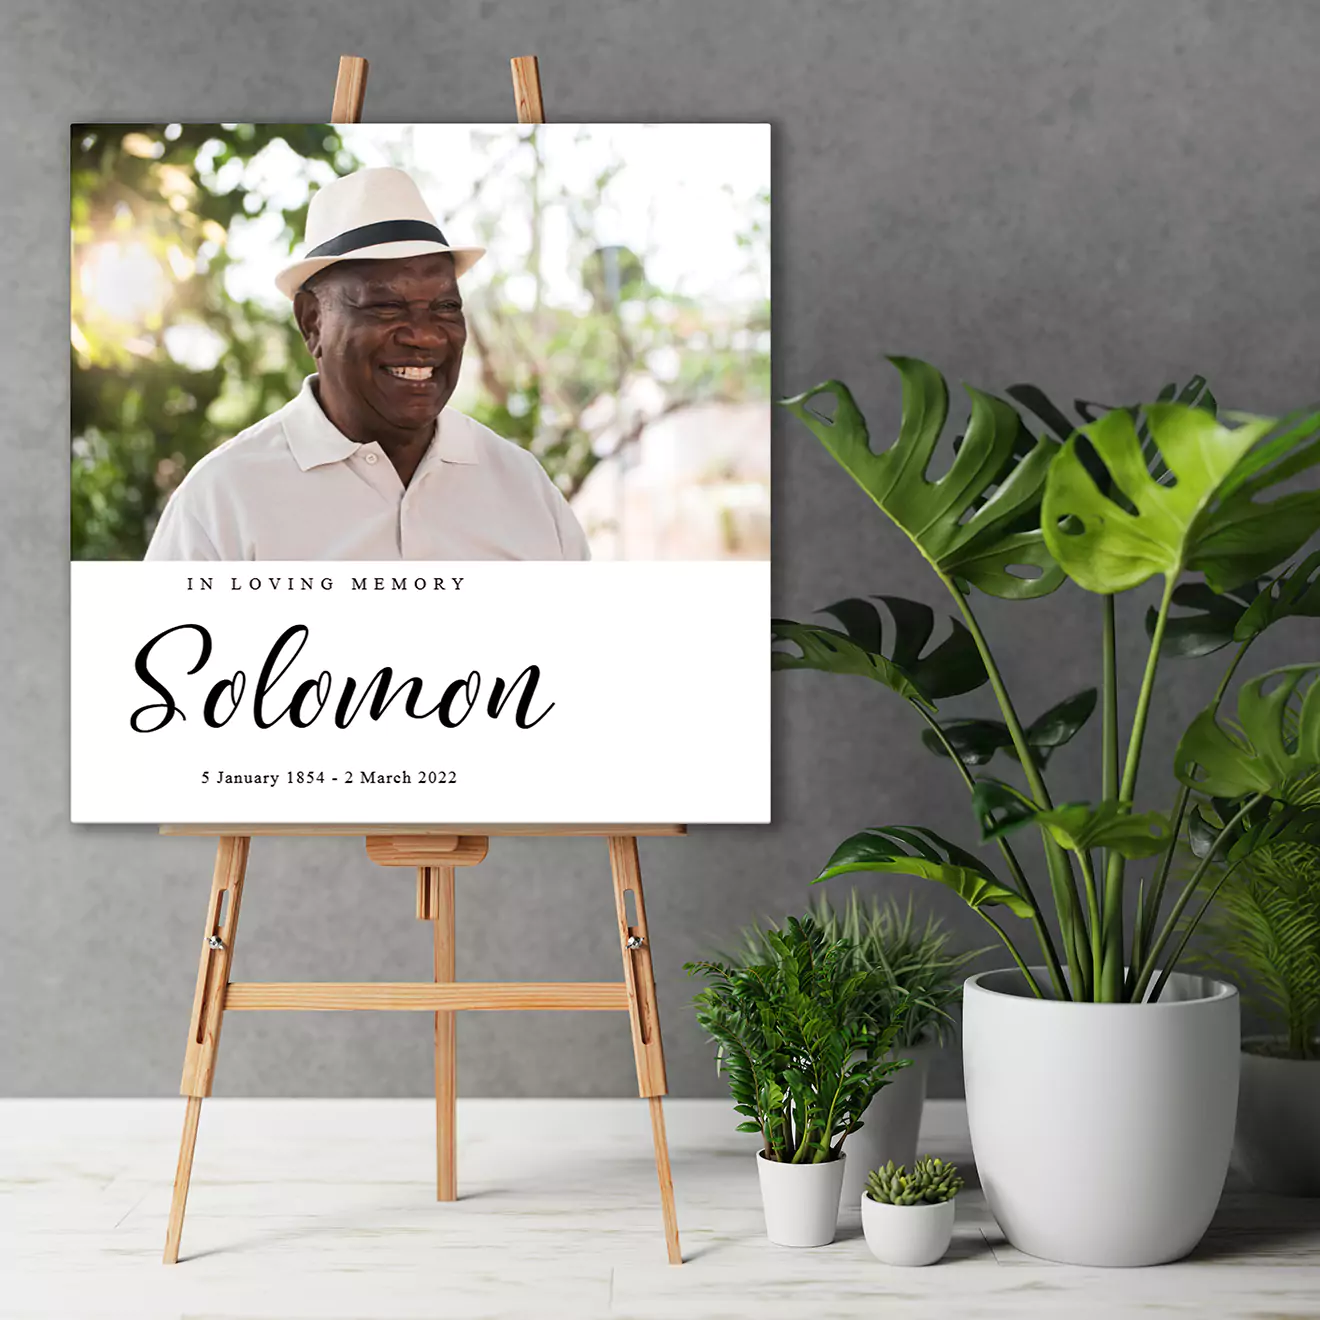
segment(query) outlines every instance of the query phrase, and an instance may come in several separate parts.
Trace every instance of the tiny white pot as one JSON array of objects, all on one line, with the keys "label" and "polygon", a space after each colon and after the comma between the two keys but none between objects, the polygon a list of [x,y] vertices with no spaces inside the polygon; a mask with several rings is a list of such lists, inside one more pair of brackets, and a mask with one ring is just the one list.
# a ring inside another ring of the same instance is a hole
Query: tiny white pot
[{"label": "tiny white pot", "polygon": [[955,1199],[933,1204],[898,1206],[878,1202],[866,1195],[861,1198],[861,1217],[865,1239],[874,1256],[884,1263],[901,1266],[926,1266],[939,1261],[946,1253],[951,1240],[956,1214]]},{"label": "tiny white pot", "polygon": [[1274,1043],[1265,1038],[1248,1038],[1241,1054],[1241,1078],[1234,1152],[1236,1165],[1259,1191],[1292,1196],[1320,1197],[1320,1060],[1295,1060],[1253,1052],[1252,1048]]},{"label": "tiny white pot", "polygon": [[1215,1213],[1231,1157],[1239,1075],[1239,996],[1232,985],[1175,972],[1157,1003],[1093,1004],[1034,998],[1015,970],[972,975],[964,986],[963,1047],[969,1125],[974,1157],[988,1205],[1010,1243],[1031,1255],[1062,1263],[1098,1266],[1147,1266],[1179,1259],[1196,1247]]},{"label": "tiny white pot", "polygon": [[840,1194],[846,1159],[841,1153],[836,1159],[815,1164],[793,1164],[767,1160],[759,1150],[756,1157],[767,1235],[776,1244],[789,1247],[816,1247],[832,1242],[837,1227]]},{"label": "tiny white pot", "polygon": [[862,1126],[847,1137],[848,1166],[844,1176],[841,1204],[845,1211],[857,1207],[863,1194],[868,1174],[891,1160],[897,1165],[913,1166],[915,1158],[931,1060],[939,1048],[928,1043],[898,1051],[899,1056],[912,1059],[910,1065],[891,1075],[893,1079],[879,1091],[864,1113]]}]

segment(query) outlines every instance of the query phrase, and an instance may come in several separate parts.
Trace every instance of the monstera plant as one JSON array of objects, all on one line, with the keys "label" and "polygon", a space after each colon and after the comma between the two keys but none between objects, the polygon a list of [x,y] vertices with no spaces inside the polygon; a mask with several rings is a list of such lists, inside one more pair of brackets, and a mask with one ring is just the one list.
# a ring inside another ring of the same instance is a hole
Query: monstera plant
[{"label": "monstera plant", "polygon": [[[1320,659],[1263,674],[1240,688],[1235,722],[1220,711],[1243,657],[1266,628],[1291,615],[1320,616],[1320,554],[1287,566],[1320,527],[1320,491],[1294,479],[1320,464],[1320,411],[1275,418],[1222,413],[1200,378],[1146,406],[1104,408],[1079,402],[1076,424],[1033,386],[1012,387],[1008,400],[969,388],[970,415],[943,475],[932,479],[950,408],[946,381],[931,365],[910,358],[891,358],[903,385],[898,438],[878,452],[851,392],[833,379],[784,403],[921,553],[954,606],[951,631],[935,644],[936,616],[927,605],[886,595],[845,599],[825,608],[829,624],[773,620],[773,667],[865,677],[889,689],[921,716],[925,746],[948,760],[965,787],[983,842],[998,850],[999,866],[920,825],[875,825],[840,843],[818,879],[869,871],[929,878],[952,889],[993,928],[1036,997],[1105,1003],[1157,1000],[1213,887],[1257,848],[1316,835],[1320,797]],[[1048,596],[1068,580],[1096,598],[1096,685],[1038,714],[1013,700],[978,619],[982,596],[1021,603]],[[1228,648],[1231,655],[1213,702],[1190,725],[1166,774],[1169,798],[1138,806],[1139,771],[1162,659],[1201,656]],[[1123,747],[1120,728],[1115,599],[1156,577],[1163,586],[1147,621],[1149,647]],[[1097,801],[1056,803],[1046,778],[1050,759],[1097,711],[1103,737]],[[998,709],[982,718],[947,718],[938,703],[988,686]],[[1028,833],[1038,836],[1053,921],[1023,848]],[[1195,833],[1197,863],[1185,880],[1171,886],[1172,864]],[[1027,922],[1036,948],[1024,953],[1006,917]]]}]

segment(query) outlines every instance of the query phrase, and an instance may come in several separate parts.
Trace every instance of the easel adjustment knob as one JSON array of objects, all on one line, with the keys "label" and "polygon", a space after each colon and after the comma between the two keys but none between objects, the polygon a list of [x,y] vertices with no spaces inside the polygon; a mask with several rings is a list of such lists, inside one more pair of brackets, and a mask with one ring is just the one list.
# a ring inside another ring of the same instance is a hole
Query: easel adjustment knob
[{"label": "easel adjustment knob", "polygon": [[224,949],[224,944],[222,939],[216,934],[210,934],[207,939],[207,944],[210,949],[219,951]]},{"label": "easel adjustment knob", "polygon": [[626,943],[626,947],[630,950],[635,950],[641,948],[645,942],[645,937],[636,934],[627,936]]}]

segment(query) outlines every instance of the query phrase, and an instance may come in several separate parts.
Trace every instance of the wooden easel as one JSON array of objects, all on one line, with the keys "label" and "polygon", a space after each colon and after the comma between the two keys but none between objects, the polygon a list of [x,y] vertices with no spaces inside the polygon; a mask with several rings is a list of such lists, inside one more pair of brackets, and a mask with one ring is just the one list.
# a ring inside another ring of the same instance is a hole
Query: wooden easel
[{"label": "wooden easel", "polygon": [[[636,837],[686,834],[682,825],[448,826],[162,826],[162,834],[217,836],[217,852],[180,1089],[187,1101],[164,1254],[166,1264],[177,1263],[202,1101],[211,1092],[222,1020],[227,1011],[412,1010],[434,1012],[437,1201],[456,1201],[456,1012],[466,1010],[625,1010],[629,1013],[640,1095],[648,1099],[669,1263],[682,1264],[662,1102],[667,1084]],[[236,983],[229,980],[251,839],[255,836],[363,836],[368,857],[381,866],[417,868],[416,917],[433,922],[434,972],[432,983]],[[483,861],[491,836],[591,836],[607,838],[624,975],[618,983],[489,983],[456,981],[455,872]],[[365,93],[367,60],[342,56],[334,101],[333,122],[358,122]],[[537,59],[528,56],[511,61],[520,123],[544,122]],[[629,895],[636,915],[628,916]]]}]

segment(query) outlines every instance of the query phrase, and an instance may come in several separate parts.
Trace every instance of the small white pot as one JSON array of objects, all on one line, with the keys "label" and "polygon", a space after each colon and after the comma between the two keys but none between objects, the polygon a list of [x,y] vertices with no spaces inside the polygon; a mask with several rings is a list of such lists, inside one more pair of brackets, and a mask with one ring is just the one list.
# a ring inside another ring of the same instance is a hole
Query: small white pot
[{"label": "small white pot", "polygon": [[892,1080],[878,1092],[864,1113],[862,1126],[846,1138],[848,1166],[844,1176],[841,1204],[846,1211],[859,1205],[869,1172],[892,1160],[896,1164],[911,1167],[915,1160],[930,1064],[939,1048],[931,1044],[924,1044],[899,1051],[900,1057],[911,1058],[911,1064],[891,1075]]},{"label": "small white pot", "polygon": [[974,1157],[989,1208],[1009,1242],[1028,1254],[1063,1263],[1097,1266],[1146,1266],[1177,1260],[1191,1251],[1202,1237],[1218,1205],[1231,1154],[1238,1093],[1239,997],[1234,986],[1175,972],[1156,1004],[1094,1004],[1035,999],[1017,972],[1010,970],[973,975],[964,985],[963,1050],[969,1125]]},{"label": "small white pot", "polygon": [[789,1247],[814,1247],[828,1244],[833,1240],[837,1226],[840,1194],[846,1159],[841,1153],[835,1160],[814,1164],[793,1164],[767,1160],[759,1150],[756,1157],[767,1235],[776,1244]]},{"label": "small white pot", "polygon": [[888,1264],[902,1266],[926,1266],[939,1261],[947,1251],[951,1240],[956,1214],[955,1199],[933,1204],[898,1206],[878,1202],[866,1195],[861,1198],[861,1218],[866,1243],[876,1258]]},{"label": "small white pot", "polygon": [[1241,1077],[1234,1152],[1236,1165],[1258,1190],[1282,1195],[1320,1197],[1320,1060],[1294,1060],[1252,1052],[1251,1047],[1274,1043],[1265,1038],[1248,1038],[1240,1057]]}]

